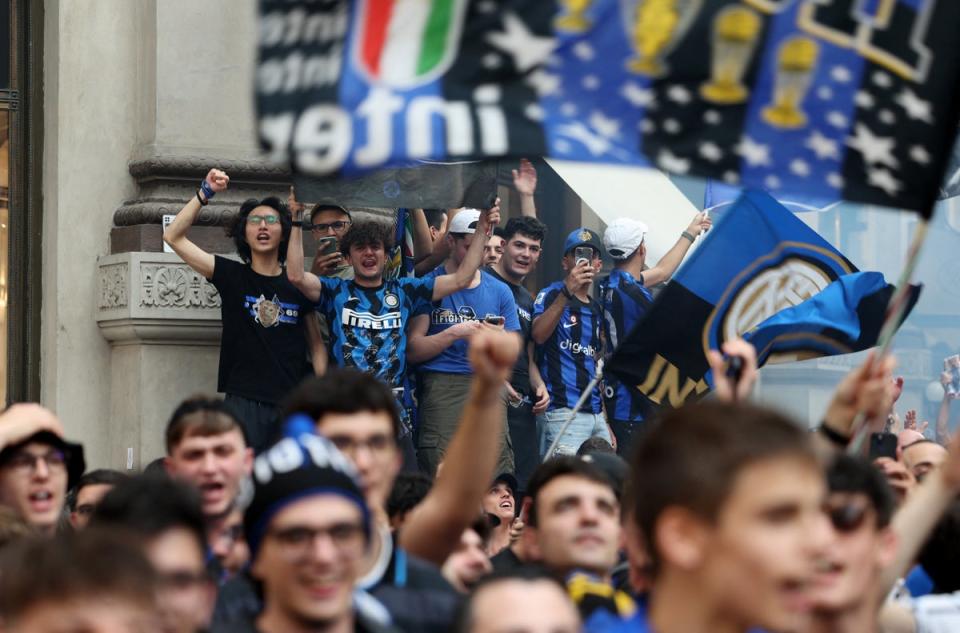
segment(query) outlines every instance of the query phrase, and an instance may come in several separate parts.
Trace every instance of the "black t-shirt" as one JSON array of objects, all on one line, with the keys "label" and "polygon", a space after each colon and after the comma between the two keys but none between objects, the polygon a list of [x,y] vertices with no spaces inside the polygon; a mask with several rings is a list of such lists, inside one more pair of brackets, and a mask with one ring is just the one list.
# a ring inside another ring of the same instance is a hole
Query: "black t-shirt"
[{"label": "black t-shirt", "polygon": [[531,336],[534,304],[534,298],[526,288],[512,283],[498,274],[491,266],[485,270],[509,287],[512,293],[516,304],[523,346],[511,376],[510,383],[513,388],[524,393],[530,393],[529,366],[527,351],[527,343],[531,340]]},{"label": "black t-shirt", "polygon": [[251,266],[216,255],[211,283],[219,290],[223,325],[218,380],[218,391],[266,403],[276,403],[310,371],[307,356],[304,317],[312,311],[312,304],[288,279],[285,273],[275,276],[264,276],[253,271]]},{"label": "black t-shirt", "polygon": [[516,555],[510,547],[506,547],[490,559],[494,572],[505,572],[522,567],[525,563]]}]

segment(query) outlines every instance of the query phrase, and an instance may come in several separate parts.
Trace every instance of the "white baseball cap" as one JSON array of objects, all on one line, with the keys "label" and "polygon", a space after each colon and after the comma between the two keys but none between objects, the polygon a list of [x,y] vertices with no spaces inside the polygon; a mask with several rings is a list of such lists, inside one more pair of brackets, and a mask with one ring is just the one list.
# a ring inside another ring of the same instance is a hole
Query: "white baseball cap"
[{"label": "white baseball cap", "polygon": [[639,247],[649,230],[647,225],[641,221],[628,218],[618,218],[608,225],[603,238],[604,245],[610,257],[616,260],[624,260],[630,257]]},{"label": "white baseball cap", "polygon": [[455,234],[474,234],[480,217],[480,211],[473,208],[463,208],[456,214],[450,222],[448,229],[448,233]]}]

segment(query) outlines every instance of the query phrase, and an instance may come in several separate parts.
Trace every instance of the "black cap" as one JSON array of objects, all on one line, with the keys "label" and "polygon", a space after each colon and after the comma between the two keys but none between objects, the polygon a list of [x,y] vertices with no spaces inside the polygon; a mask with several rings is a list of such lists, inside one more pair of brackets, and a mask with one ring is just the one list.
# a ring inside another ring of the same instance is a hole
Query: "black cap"
[{"label": "black cap", "polygon": [[22,447],[30,443],[42,443],[55,447],[64,453],[66,463],[68,479],[68,490],[72,488],[83,474],[86,468],[83,448],[81,444],[67,441],[57,434],[51,431],[44,430],[36,433],[20,443],[5,447],[0,454],[0,464],[4,464],[9,459]]},{"label": "black cap", "polygon": [[512,473],[504,472],[497,475],[493,480],[492,485],[496,485],[498,483],[502,483],[506,484],[513,494],[515,502],[515,504],[518,490],[518,481]]}]

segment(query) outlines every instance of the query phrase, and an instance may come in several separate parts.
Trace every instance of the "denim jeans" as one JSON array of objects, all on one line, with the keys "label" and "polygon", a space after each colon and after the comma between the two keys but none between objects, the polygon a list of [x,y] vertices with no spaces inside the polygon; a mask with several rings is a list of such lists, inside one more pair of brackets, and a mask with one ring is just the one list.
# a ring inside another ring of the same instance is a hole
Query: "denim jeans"
[{"label": "denim jeans", "polygon": [[[571,421],[558,444],[555,455],[575,455],[581,444],[591,437],[600,437],[610,442],[611,438],[603,414],[580,411]],[[541,460],[546,459],[546,454],[572,410],[568,408],[557,408],[546,412],[537,416],[537,426],[538,430]]]}]

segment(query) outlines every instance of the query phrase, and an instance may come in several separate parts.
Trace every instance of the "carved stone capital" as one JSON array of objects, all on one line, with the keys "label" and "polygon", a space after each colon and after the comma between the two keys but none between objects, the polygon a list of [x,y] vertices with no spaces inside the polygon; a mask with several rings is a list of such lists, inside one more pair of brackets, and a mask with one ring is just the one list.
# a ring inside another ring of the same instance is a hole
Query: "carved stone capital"
[{"label": "carved stone capital", "polygon": [[135,343],[152,343],[156,344],[182,342],[218,345],[221,327],[220,296],[214,286],[184,263],[176,254],[132,252],[101,257],[98,262],[98,300],[97,321],[103,335],[114,344]]}]

